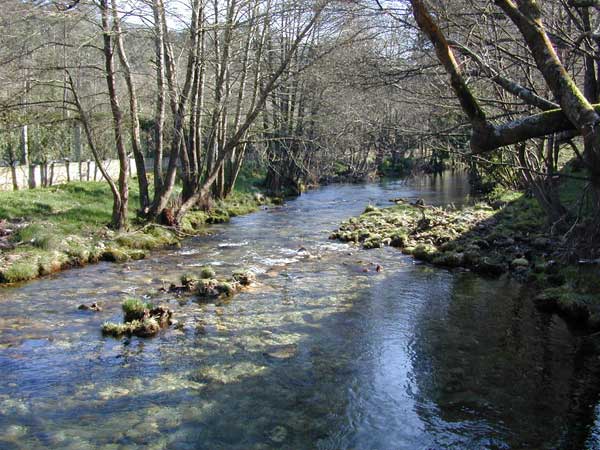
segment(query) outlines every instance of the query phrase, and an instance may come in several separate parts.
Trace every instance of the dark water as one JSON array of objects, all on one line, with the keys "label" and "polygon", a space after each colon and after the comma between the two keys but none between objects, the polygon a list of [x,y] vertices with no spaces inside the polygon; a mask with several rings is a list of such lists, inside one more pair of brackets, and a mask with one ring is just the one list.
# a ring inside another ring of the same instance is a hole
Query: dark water
[{"label": "dark water", "polygon": [[[421,197],[433,203],[464,202],[468,186],[458,177],[439,178],[366,185],[336,185],[310,192],[282,207],[238,218],[226,225],[213,227],[213,236],[187,241],[181,249],[154,253],[148,260],[123,265],[99,264],[0,291],[0,448],[201,449],[341,449],[484,449],[600,448],[597,421],[598,384],[594,369],[598,358],[587,355],[560,320],[535,312],[526,289],[508,280],[486,280],[465,272],[451,272],[417,264],[391,248],[366,251],[328,240],[328,236],[341,220],[361,212],[368,203],[386,205],[392,196]],[[155,293],[163,282],[175,281],[181,273],[210,263],[223,277],[239,266],[249,267],[258,274],[259,286],[219,305],[199,305],[188,299],[165,298],[183,325],[151,339],[117,340],[100,336],[102,322],[121,319],[120,304],[124,296]],[[76,310],[80,302],[102,302],[105,312],[94,314]],[[307,259],[296,251],[302,246],[317,258]],[[385,269],[377,274],[374,264],[381,264]]]}]

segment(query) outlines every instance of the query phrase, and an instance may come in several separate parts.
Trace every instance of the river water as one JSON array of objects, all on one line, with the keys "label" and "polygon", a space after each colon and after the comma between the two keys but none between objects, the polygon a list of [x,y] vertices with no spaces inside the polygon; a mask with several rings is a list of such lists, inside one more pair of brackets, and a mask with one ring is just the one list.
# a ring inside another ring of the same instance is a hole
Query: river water
[{"label": "river water", "polygon": [[[431,203],[462,203],[469,191],[462,177],[448,176],[362,185],[336,185],[314,190],[278,208],[258,212],[212,228],[211,236],[187,240],[181,248],[154,252],[149,259],[126,264],[100,263],[0,291],[0,448],[201,449],[483,449],[600,448],[596,406],[598,402],[597,357],[588,355],[561,320],[535,311],[527,289],[507,279],[490,280],[462,271],[447,271],[416,263],[391,247],[367,251],[327,239],[342,219],[361,213],[367,204],[388,205],[391,197],[422,198]],[[191,299],[156,293],[162,285],[204,265],[212,265],[224,277],[240,265],[257,272],[259,285],[221,304],[198,304]],[[154,302],[167,301],[183,327],[172,328],[151,339],[115,339],[101,336],[100,327],[105,320],[121,321],[120,302],[127,296],[155,295]],[[79,303],[101,302],[105,311],[94,313],[76,310]],[[315,257],[307,259],[303,247]]]}]

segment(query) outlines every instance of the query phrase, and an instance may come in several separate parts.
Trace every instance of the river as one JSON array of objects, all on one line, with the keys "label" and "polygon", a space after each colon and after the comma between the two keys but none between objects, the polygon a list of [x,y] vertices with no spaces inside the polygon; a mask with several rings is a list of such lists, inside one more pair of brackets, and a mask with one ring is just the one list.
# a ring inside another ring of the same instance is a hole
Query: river
[{"label": "river", "polygon": [[[508,279],[485,279],[464,271],[448,271],[417,263],[391,247],[367,251],[327,239],[342,220],[361,212],[367,204],[388,205],[390,197],[423,198],[429,203],[463,203],[468,195],[468,187],[462,177],[449,175],[362,185],[332,185],[312,191],[279,207],[233,219],[229,224],[213,226],[211,236],[187,239],[180,248],[154,252],[149,259],[123,264],[100,263],[13,287],[0,289],[0,449],[142,449],[485,449],[600,448],[596,357],[588,355],[560,318],[536,312],[526,288]],[[227,276],[237,267],[249,268],[258,274],[258,285],[221,304],[199,304],[190,299],[156,294],[162,285],[204,265],[213,265],[218,275]],[[170,329],[151,339],[115,339],[101,336],[100,327],[105,320],[121,321],[120,302],[127,296],[151,295],[169,304],[182,326]],[[100,302],[105,310],[99,314],[77,310],[78,304]],[[315,257],[306,259],[302,247]]]}]

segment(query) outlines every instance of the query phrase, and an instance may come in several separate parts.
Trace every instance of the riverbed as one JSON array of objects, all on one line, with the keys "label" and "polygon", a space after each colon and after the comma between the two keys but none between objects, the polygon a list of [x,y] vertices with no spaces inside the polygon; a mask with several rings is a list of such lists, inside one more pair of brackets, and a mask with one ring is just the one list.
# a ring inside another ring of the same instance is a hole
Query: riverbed
[{"label": "riverbed", "polygon": [[[597,357],[586,352],[581,338],[573,335],[560,318],[535,311],[528,289],[508,278],[486,279],[465,271],[449,271],[420,264],[390,247],[366,251],[327,238],[343,219],[361,213],[368,204],[387,206],[392,197],[419,198],[436,205],[469,201],[465,177],[450,175],[358,185],[333,185],[314,190],[277,208],[266,209],[210,228],[211,235],[185,240],[181,248],[154,252],[149,259],[122,264],[103,263],[76,269],[14,287],[0,289],[0,448],[5,449],[167,449],[484,449],[599,448]],[[236,267],[248,268],[257,274],[258,284],[227,301],[202,305],[190,298],[158,293],[160,288],[205,265],[211,265],[221,277],[229,276]],[[150,339],[103,337],[99,329],[104,321],[121,321],[120,304],[127,295],[169,304],[180,324]],[[96,302],[104,306],[101,313],[77,310],[78,304]]]}]

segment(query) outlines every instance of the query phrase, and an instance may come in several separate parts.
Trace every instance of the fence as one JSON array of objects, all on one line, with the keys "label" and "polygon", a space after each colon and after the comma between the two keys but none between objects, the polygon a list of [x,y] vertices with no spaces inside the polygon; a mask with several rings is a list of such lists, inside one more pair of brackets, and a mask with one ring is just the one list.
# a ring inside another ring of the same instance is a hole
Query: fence
[{"label": "fence", "polygon": [[[95,162],[91,161],[72,162],[68,161],[56,162],[50,162],[46,164],[19,165],[11,167],[5,166],[0,167],[0,191],[13,190],[17,187],[18,189],[22,189],[56,185],[70,181],[102,181],[104,180],[100,171]],[[119,173],[119,160],[107,160],[103,162],[103,166],[111,176],[116,179]],[[130,172],[130,176],[137,176],[136,166],[134,160],[130,159],[129,164]],[[153,163],[153,160],[146,160],[146,167],[150,169]]]}]

